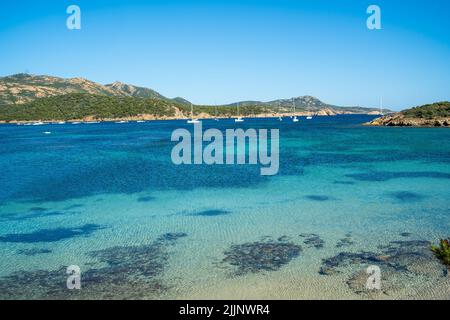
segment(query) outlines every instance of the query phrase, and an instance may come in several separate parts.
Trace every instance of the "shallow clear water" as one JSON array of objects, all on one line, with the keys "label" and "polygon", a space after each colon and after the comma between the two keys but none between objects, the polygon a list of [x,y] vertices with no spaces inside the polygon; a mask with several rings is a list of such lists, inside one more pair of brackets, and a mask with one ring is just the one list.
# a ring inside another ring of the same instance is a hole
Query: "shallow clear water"
[{"label": "shallow clear water", "polygon": [[[104,274],[91,282],[107,281],[101,292],[109,291],[111,279],[116,287],[108,298],[336,298],[450,298],[448,278],[438,262],[433,266],[437,270],[430,281],[426,272],[405,271],[396,263],[400,284],[389,288],[394,277],[388,264],[387,292],[379,295],[358,292],[348,282],[353,274],[364,269],[367,261],[338,264],[339,273],[319,274],[325,260],[344,252],[359,253],[363,251],[379,253],[393,241],[401,241],[407,246],[414,240],[436,241],[449,236],[450,152],[450,130],[437,128],[378,128],[359,125],[373,118],[368,116],[317,117],[294,124],[288,119],[250,119],[239,125],[245,128],[280,128],[280,170],[277,176],[260,176],[259,165],[213,166],[202,165],[178,166],[171,163],[171,132],[177,128],[193,128],[182,121],[162,121],[120,124],[113,123],[39,126],[0,126],[0,286],[0,298],[22,298],[53,297],[55,292],[39,288],[46,281],[53,281],[54,275],[35,271],[59,272],[60,267],[79,264],[83,273],[93,269]],[[232,251],[232,245],[249,244],[257,254],[266,255],[268,261],[262,262],[245,251]],[[203,121],[204,127],[235,128],[233,120]],[[158,281],[158,290],[138,289],[141,277]],[[7,291],[23,272],[36,281]],[[302,250],[298,254],[286,255],[283,264],[283,243]],[[408,268],[416,252],[408,252],[401,257]],[[108,278],[108,272],[128,274],[128,279]],[[86,290],[86,295],[79,298],[99,298],[98,292]],[[149,246],[141,257],[135,250],[136,246]],[[65,287],[65,270],[56,286]],[[110,249],[107,262],[98,251]],[[303,234],[314,234],[324,241],[323,246],[317,245],[317,237]],[[157,270],[156,274],[141,273],[145,268]],[[146,265],[150,255],[157,265]],[[264,243],[271,243],[275,250],[265,248]],[[312,238],[313,244],[304,242]]]}]

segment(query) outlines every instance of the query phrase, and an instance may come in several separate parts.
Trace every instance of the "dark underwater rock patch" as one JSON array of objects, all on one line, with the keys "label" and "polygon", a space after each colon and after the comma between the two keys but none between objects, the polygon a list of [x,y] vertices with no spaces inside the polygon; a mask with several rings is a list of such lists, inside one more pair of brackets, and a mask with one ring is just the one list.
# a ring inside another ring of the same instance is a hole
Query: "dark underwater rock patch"
[{"label": "dark underwater rock patch", "polygon": [[212,209],[210,210],[206,210],[195,212],[190,215],[195,216],[204,216],[208,217],[224,215],[230,214],[231,212],[226,210],[216,209]]},{"label": "dark underwater rock patch", "polygon": [[308,195],[306,196],[305,197],[305,198],[313,201],[318,201],[320,202],[327,201],[331,200],[331,198],[327,196],[319,195]]},{"label": "dark underwater rock patch", "polygon": [[348,252],[342,252],[337,255],[330,258],[324,259],[322,261],[322,265],[320,269],[319,274],[324,275],[331,275],[340,272],[340,268],[346,267],[350,265],[374,264],[378,263],[383,262],[384,257],[371,252],[360,252],[356,253]]},{"label": "dark underwater rock patch", "polygon": [[174,245],[177,240],[187,235],[183,233],[169,233],[159,237],[149,245],[114,247],[90,252],[89,255],[97,259],[99,266],[85,270],[81,270],[81,290],[68,290],[66,286],[67,277],[66,266],[52,271],[42,270],[19,272],[0,278],[0,299],[134,299],[157,298],[168,291],[171,287],[163,282],[162,276],[168,265],[168,247]]},{"label": "dark underwater rock patch", "polygon": [[399,234],[403,237],[409,237],[413,234],[409,232],[403,232]]},{"label": "dark underwater rock patch", "polygon": [[56,211],[36,210],[31,210],[29,211],[24,213],[20,213],[20,212],[4,214],[0,216],[0,221],[21,221],[31,219],[47,217],[55,216],[59,216],[69,214],[74,214],[75,212]]},{"label": "dark underwater rock patch", "polygon": [[300,234],[300,237],[305,238],[304,243],[309,248],[313,248],[320,249],[324,247],[325,241],[322,239],[321,239],[319,235],[315,234]]},{"label": "dark underwater rock patch", "polygon": [[342,185],[353,185],[356,183],[352,181],[335,181],[332,183]]},{"label": "dark underwater rock patch", "polygon": [[0,236],[0,242],[25,243],[50,242],[55,242],[66,239],[73,238],[81,236],[87,236],[98,230],[104,229],[105,228],[95,224],[86,224],[79,227],[65,228],[45,229],[41,229],[34,232],[29,233],[17,234],[8,234],[4,236]]},{"label": "dark underwater rock patch", "polygon": [[353,239],[351,234],[349,233],[347,233],[344,238],[339,239],[338,243],[336,244],[336,248],[347,247],[347,246],[351,246],[355,243]]},{"label": "dark underwater rock patch", "polygon": [[136,200],[139,202],[149,202],[155,200],[155,197],[151,196],[142,196],[144,197],[140,197]]},{"label": "dark underwater rock patch", "polygon": [[[320,274],[329,276],[338,273],[342,273],[348,276],[347,284],[355,293],[373,296],[380,293],[389,295],[396,291],[403,289],[407,285],[416,285],[425,281],[438,281],[443,276],[442,267],[432,253],[430,249],[430,242],[419,240],[412,240],[408,241],[392,241],[384,246],[379,246],[379,252],[341,252],[335,256],[322,260],[322,265],[319,272]],[[369,276],[365,271],[369,265],[373,265],[378,266],[381,270],[382,287],[380,292],[375,293],[371,290],[366,289],[366,282]]]},{"label": "dark underwater rock patch", "polygon": [[422,200],[426,197],[425,196],[412,192],[405,191],[401,191],[399,192],[395,192],[389,193],[389,196],[395,199],[396,200],[403,202],[417,202]]},{"label": "dark underwater rock patch", "polygon": [[187,234],[182,232],[175,232],[171,233],[167,233],[162,235],[158,237],[156,241],[161,243],[162,242],[173,242],[179,239],[187,236]]},{"label": "dark underwater rock patch", "polygon": [[234,275],[243,275],[249,273],[256,273],[266,271],[275,271],[287,264],[293,259],[299,256],[302,249],[300,246],[291,242],[277,241],[264,241],[260,242],[255,242],[233,245],[226,251],[224,252],[225,258],[221,261],[235,267]]}]

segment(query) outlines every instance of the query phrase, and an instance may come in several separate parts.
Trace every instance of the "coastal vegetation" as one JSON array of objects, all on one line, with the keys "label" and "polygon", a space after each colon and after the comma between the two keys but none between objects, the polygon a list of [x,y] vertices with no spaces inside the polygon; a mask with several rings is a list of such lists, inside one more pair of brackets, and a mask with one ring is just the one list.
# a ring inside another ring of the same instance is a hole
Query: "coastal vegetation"
[{"label": "coastal vegetation", "polygon": [[441,239],[439,245],[437,246],[433,245],[431,249],[437,258],[439,259],[446,265],[450,268],[450,239]]},{"label": "coastal vegetation", "polygon": [[[77,119],[89,119],[93,120],[114,119],[119,119],[146,115],[150,115],[156,118],[186,117],[190,116],[190,105],[182,104],[170,101],[152,98],[120,97],[83,93],[71,93],[58,96],[37,99],[31,102],[24,104],[18,104],[0,107],[0,121],[34,121],[38,120],[43,121],[65,121]],[[194,106],[194,115],[199,115],[214,116],[217,110],[217,116],[222,117],[230,117],[236,114],[236,108],[231,106],[223,106],[216,108],[213,106]],[[255,105],[247,105],[240,108],[241,115],[252,115],[271,111],[267,107]]]},{"label": "coastal vegetation", "polygon": [[450,102],[436,102],[438,103],[428,104],[423,106],[417,107],[403,111],[402,114],[407,118],[414,118],[427,119],[429,120],[439,118],[446,118],[450,117]]},{"label": "coastal vegetation", "polygon": [[0,120],[7,121],[27,121],[40,120],[42,121],[84,119],[90,117],[93,119],[107,119],[122,118],[144,114],[150,114],[161,117],[174,115],[173,105],[163,100],[148,98],[118,97],[97,95],[82,93],[72,93],[64,95],[38,99],[26,104],[14,105],[0,108]]}]

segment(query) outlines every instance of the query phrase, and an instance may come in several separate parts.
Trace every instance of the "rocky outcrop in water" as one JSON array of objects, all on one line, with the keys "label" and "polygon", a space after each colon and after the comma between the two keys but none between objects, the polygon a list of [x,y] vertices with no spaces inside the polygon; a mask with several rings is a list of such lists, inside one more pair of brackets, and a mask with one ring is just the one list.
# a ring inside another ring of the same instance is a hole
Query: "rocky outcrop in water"
[{"label": "rocky outcrop in water", "polygon": [[366,124],[370,126],[384,126],[405,127],[450,127],[450,118],[432,119],[411,118],[407,118],[401,114],[393,114],[395,115],[390,115],[378,118]]},{"label": "rocky outcrop in water", "polygon": [[67,277],[66,266],[55,270],[18,271],[4,277],[0,278],[0,300],[15,299],[44,299],[49,300],[58,299],[144,299],[159,298],[170,289],[170,284],[165,283],[162,277],[168,265],[168,247],[173,245],[181,238],[185,237],[186,233],[169,233],[159,236],[153,243],[137,246],[112,247],[87,253],[98,261],[95,266],[81,272],[81,290],[69,290],[66,286]]},{"label": "rocky outcrop in water", "polygon": [[[411,286],[419,288],[426,284],[433,283],[437,284],[444,279],[447,275],[443,267],[430,250],[430,241],[412,240],[410,241],[393,241],[385,246],[380,246],[378,252],[342,252],[332,257],[323,260],[319,273],[328,276],[333,276],[339,274],[343,275],[347,278],[346,283],[351,290],[358,294],[364,295],[370,298],[381,298],[402,292],[407,286]],[[369,276],[366,271],[368,266],[376,266],[380,268],[381,272],[381,290],[369,290],[366,285]]]},{"label": "rocky outcrop in water", "polygon": [[372,126],[387,126],[410,127],[450,127],[450,102],[438,102],[405,110],[394,114],[390,114],[374,120],[365,124]]},{"label": "rocky outcrop in water", "polygon": [[226,251],[224,253],[225,257],[221,262],[234,266],[234,275],[243,275],[249,273],[256,273],[266,271],[275,271],[287,264],[293,259],[299,256],[302,249],[302,247],[291,242],[268,240],[270,241],[265,241],[255,242],[233,245]]}]

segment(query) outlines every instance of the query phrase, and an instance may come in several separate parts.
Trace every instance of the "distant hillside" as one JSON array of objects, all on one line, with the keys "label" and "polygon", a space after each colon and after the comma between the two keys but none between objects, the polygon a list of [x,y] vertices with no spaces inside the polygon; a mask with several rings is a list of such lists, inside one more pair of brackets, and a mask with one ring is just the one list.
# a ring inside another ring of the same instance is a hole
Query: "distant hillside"
[{"label": "distant hillside", "polygon": [[[379,114],[380,110],[377,108],[351,107],[344,107],[328,104],[312,96],[301,96],[296,98],[286,99],[280,99],[267,102],[255,101],[242,101],[238,103],[242,106],[251,105],[260,105],[275,111],[288,112],[292,112],[294,104],[295,102],[295,110],[299,112],[307,112],[320,115],[349,114],[369,114],[367,113]],[[237,102],[229,105],[230,106],[236,106]]]},{"label": "distant hillside", "polygon": [[107,84],[106,87],[112,89],[113,91],[133,97],[142,98],[151,98],[164,100],[168,100],[168,99],[157,92],[151,89],[131,85],[119,82],[115,82],[111,84]]},{"label": "distant hillside", "polygon": [[[105,85],[100,84],[81,78],[66,79],[57,77],[42,75],[18,74],[0,78],[0,121],[42,121],[84,119],[98,119],[131,117],[160,118],[177,118],[190,116],[190,101],[180,97],[169,99],[151,89],[118,82]],[[239,102],[241,116],[274,116],[278,114],[288,115],[293,113],[293,103],[295,103],[295,112],[299,115],[328,115],[362,113],[379,113],[378,109],[357,107],[343,107],[327,104],[311,96],[303,96],[290,99],[283,99],[266,102],[254,101],[247,101]],[[211,117],[215,116],[228,117],[236,116],[237,110],[237,103],[221,106],[195,106],[194,113],[200,117]]]},{"label": "distant hillside", "polygon": [[450,102],[444,101],[446,102],[439,102],[425,105],[401,111],[401,112],[378,118],[367,124],[369,125],[380,126],[405,126],[420,127],[424,126],[445,127],[450,127]]},{"label": "distant hillside", "polygon": [[127,93],[119,91],[112,87],[107,87],[82,78],[65,79],[56,77],[46,76],[37,76],[26,74],[18,74],[11,76],[0,78],[0,105],[22,104],[30,102],[39,98],[43,98],[71,93],[85,93],[112,96],[127,96]]},{"label": "distant hillside", "polygon": [[171,100],[173,100],[173,101],[181,104],[190,105],[191,103],[191,102],[181,97],[177,97]]}]

